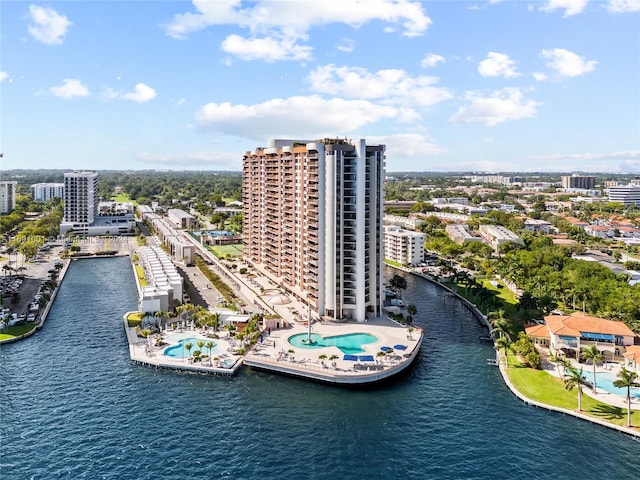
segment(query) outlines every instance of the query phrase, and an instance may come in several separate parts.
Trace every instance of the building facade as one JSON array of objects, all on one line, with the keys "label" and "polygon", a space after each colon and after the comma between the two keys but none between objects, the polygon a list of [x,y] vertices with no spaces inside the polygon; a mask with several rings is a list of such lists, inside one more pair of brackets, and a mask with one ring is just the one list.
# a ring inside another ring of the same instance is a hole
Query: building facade
[{"label": "building facade", "polygon": [[31,185],[30,190],[33,201],[45,202],[50,200],[54,198],[64,198],[64,183],[39,183]]},{"label": "building facade", "polygon": [[75,171],[64,174],[64,213],[63,222],[75,224],[79,227],[91,226],[98,215],[98,174],[95,172]]},{"label": "building facade", "polygon": [[585,176],[574,174],[570,176],[561,176],[561,184],[563,188],[568,189],[595,189],[596,176]]},{"label": "building facade", "polygon": [[17,181],[2,181],[0,184],[0,214],[7,214],[12,212],[15,208],[16,201]]},{"label": "building facade", "polygon": [[382,227],[384,191],[385,145],[367,145],[364,139],[339,140],[325,139],[316,141],[272,140],[268,147],[246,152],[243,163],[243,204],[244,208],[243,241],[245,259],[307,305],[320,316],[329,319],[351,319],[363,322],[370,316],[379,316],[382,312],[383,275],[383,244]]},{"label": "building facade", "polygon": [[396,226],[384,226],[384,245],[385,259],[404,265],[416,266],[424,261],[424,243],[426,239],[426,235],[418,232],[406,230]]},{"label": "building facade", "polygon": [[627,206],[636,205],[634,206],[640,207],[640,185],[628,185],[624,186],[617,186],[609,188],[608,193],[608,198],[610,202],[620,202]]}]

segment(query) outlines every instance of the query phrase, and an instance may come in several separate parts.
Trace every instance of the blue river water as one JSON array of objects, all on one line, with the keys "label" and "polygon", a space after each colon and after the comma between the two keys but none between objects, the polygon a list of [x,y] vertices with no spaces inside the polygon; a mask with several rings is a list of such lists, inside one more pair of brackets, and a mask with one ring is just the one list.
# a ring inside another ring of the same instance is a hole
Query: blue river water
[{"label": "blue river water", "polygon": [[481,341],[479,326],[457,300],[420,278],[407,277],[409,287],[404,296],[418,307],[417,323],[427,331],[420,359],[408,374],[387,385],[361,390],[348,390],[247,369],[232,378],[182,374],[131,364],[121,318],[124,311],[135,309],[137,300],[128,258],[80,260],[72,264],[43,330],[28,339],[1,347],[0,354],[0,479],[7,480],[67,478],[72,479],[374,479],[623,479],[640,478],[640,442],[622,434],[570,417],[527,406],[510,394],[495,367],[487,366],[485,360],[494,355],[491,346]]}]

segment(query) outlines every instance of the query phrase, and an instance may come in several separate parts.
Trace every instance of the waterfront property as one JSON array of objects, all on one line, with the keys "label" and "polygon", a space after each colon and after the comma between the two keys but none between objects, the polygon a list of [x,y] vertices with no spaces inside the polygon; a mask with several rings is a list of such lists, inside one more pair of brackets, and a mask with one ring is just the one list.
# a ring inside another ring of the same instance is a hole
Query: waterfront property
[{"label": "waterfront property", "polygon": [[384,145],[367,145],[364,139],[325,139],[316,141],[288,140],[271,140],[268,147],[246,152],[243,159],[244,258],[247,263],[258,269],[325,320],[333,321],[354,320],[360,322],[382,315],[383,265],[382,225],[384,186]]},{"label": "waterfront property", "polygon": [[636,335],[623,322],[608,320],[588,315],[581,312],[575,312],[569,315],[551,315],[544,317],[545,325],[528,326],[525,331],[534,341],[538,345],[549,349],[550,354],[564,355],[578,360],[582,348],[594,345],[605,355],[605,361],[622,361],[624,354],[629,346],[633,346]]}]

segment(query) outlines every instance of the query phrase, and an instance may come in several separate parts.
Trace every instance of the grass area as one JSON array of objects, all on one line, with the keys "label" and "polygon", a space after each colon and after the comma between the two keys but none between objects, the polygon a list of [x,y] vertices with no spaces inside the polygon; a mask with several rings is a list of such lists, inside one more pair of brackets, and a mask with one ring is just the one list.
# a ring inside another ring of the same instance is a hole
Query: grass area
[{"label": "grass area", "polygon": [[141,287],[147,286],[149,284],[147,283],[143,268],[139,265],[135,263],[135,268],[138,279]]},{"label": "grass area", "polygon": [[4,340],[12,338],[17,337],[31,331],[35,328],[35,324],[26,324],[23,325],[8,327],[6,333],[0,333],[0,340]]},{"label": "grass area", "polygon": [[126,202],[134,204],[136,207],[139,203],[135,200],[132,200],[127,193],[122,192],[117,195],[111,197],[111,200],[117,202]]},{"label": "grass area", "polygon": [[384,262],[389,265],[401,268],[404,266],[400,263],[389,259],[384,259]]},{"label": "grass area", "polygon": [[208,248],[216,257],[221,258],[225,258],[229,255],[236,257],[241,256],[243,252],[243,248],[242,244],[232,244],[234,245],[229,245],[209,246]]},{"label": "grass area", "polygon": [[[509,369],[506,369],[507,375],[514,387],[522,394],[532,400],[553,406],[571,410],[577,410],[577,389],[569,391],[565,389],[563,380],[553,376],[542,370],[536,370],[528,368],[521,364],[515,356],[509,356]],[[627,412],[626,408],[615,407],[596,400],[585,394],[583,387],[582,402],[583,414],[620,426],[626,426],[626,418]],[[632,425],[640,426],[640,411],[632,410],[631,420]]]}]

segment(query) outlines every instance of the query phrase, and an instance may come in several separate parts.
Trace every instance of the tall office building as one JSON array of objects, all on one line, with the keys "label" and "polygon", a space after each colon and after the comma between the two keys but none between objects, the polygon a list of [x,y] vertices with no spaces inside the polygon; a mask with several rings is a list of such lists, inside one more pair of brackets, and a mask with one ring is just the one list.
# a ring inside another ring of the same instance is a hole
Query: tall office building
[{"label": "tall office building", "polygon": [[566,189],[594,189],[595,185],[596,177],[592,176],[583,176],[576,174],[569,176],[562,176],[561,181],[562,187]]},{"label": "tall office building", "polygon": [[367,146],[364,139],[339,140],[325,139],[316,141],[271,140],[268,147],[246,152],[243,163],[243,202],[244,210],[243,239],[245,259],[325,319],[350,319],[362,322],[369,316],[381,316],[383,284],[383,243],[382,228],[384,188],[385,145]]},{"label": "tall office building", "polygon": [[64,175],[64,223],[74,224],[74,227],[87,227],[93,224],[98,215],[98,176],[97,172],[74,171]]},{"label": "tall office building", "polygon": [[39,183],[31,185],[30,189],[32,198],[36,201],[45,202],[54,198],[64,198],[64,183]]},{"label": "tall office building", "polygon": [[11,213],[15,209],[16,197],[17,185],[18,181],[2,181],[0,184],[0,214],[6,214]]}]

